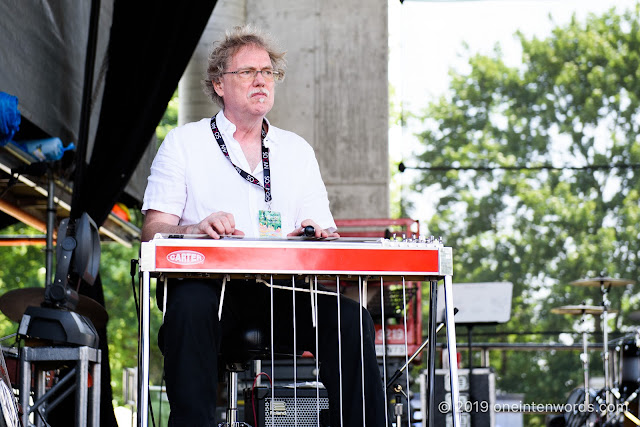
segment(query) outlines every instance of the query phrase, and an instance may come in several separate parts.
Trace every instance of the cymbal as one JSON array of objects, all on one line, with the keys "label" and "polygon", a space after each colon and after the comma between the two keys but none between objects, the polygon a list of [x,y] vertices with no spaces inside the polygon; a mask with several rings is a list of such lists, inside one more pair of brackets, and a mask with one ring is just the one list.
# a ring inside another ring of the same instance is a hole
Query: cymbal
[{"label": "cymbal", "polygon": [[[575,305],[568,305],[566,306],[556,307],[551,309],[551,312],[555,314],[566,314],[579,315],[586,314],[597,315],[602,314],[604,310],[602,306]],[[608,311],[608,313],[616,313],[616,311]]]},{"label": "cymbal", "polygon": [[[0,298],[0,310],[10,319],[19,323],[27,307],[32,306],[39,307],[44,300],[45,288],[20,288],[4,293]],[[79,295],[79,301],[75,312],[90,319],[96,328],[104,327],[108,320],[108,315],[104,307],[94,300],[84,295]]]},{"label": "cymbal", "polygon": [[597,277],[592,279],[582,279],[570,282],[571,285],[578,286],[599,286],[603,285],[608,286],[623,286],[629,284],[634,284],[636,281],[625,279],[620,279],[608,277]]}]

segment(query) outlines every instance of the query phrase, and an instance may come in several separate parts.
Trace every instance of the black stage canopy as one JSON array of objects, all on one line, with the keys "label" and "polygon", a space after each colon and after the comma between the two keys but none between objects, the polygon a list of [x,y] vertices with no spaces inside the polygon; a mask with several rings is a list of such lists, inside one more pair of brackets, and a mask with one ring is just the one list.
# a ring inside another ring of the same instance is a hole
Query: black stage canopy
[{"label": "black stage canopy", "polygon": [[[69,171],[72,162],[62,162],[60,174],[73,189],[69,203],[76,209],[87,212],[99,225],[105,223],[114,204],[119,201],[140,203],[148,169],[134,182],[130,180],[154,135],[157,126],[215,6],[216,0],[180,2],[167,0],[153,1],[101,0],[93,2],[99,9],[95,43],[90,42],[92,2],[74,0],[8,0],[0,3],[0,89],[18,98],[22,122],[15,141],[58,136],[65,143],[85,143],[86,165],[81,181],[73,182],[78,170]],[[85,61],[93,46],[95,62],[89,100],[90,116],[86,117],[86,141],[82,141],[82,118],[85,69]],[[6,159],[4,170],[23,163],[6,147],[0,150],[0,162]],[[0,221],[0,226],[7,225],[6,219]]]},{"label": "black stage canopy", "polygon": [[154,134],[157,126],[209,19],[216,0],[187,2],[165,1],[147,2],[149,7],[142,7],[140,3],[123,0],[115,0],[114,10],[107,55],[108,63],[102,104],[94,144],[85,179],[76,185],[73,198],[78,198],[79,209],[87,212],[99,224],[103,222],[125,188]]}]

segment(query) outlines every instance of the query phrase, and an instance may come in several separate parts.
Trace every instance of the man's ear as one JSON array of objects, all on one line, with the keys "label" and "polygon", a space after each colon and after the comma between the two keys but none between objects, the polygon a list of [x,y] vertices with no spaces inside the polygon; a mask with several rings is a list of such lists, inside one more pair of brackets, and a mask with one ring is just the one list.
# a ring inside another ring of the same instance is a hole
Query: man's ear
[{"label": "man's ear", "polygon": [[223,83],[220,78],[218,81],[212,81],[213,87],[215,91],[218,96],[223,97],[224,92],[223,87]]}]

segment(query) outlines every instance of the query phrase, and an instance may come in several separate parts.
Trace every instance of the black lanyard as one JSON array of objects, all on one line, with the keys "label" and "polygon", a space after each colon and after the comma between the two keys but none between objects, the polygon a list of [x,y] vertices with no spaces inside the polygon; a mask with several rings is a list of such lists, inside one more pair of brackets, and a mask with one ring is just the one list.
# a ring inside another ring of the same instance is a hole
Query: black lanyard
[{"label": "black lanyard", "polygon": [[216,140],[222,152],[239,174],[248,182],[264,189],[265,195],[265,202],[269,203],[272,199],[271,192],[270,171],[269,162],[269,149],[264,146],[264,141],[266,134],[264,127],[261,130],[261,137],[262,159],[263,167],[264,185],[261,184],[258,179],[257,179],[234,164],[229,155],[227,147],[216,125],[216,119],[215,116],[211,118],[211,129]]}]

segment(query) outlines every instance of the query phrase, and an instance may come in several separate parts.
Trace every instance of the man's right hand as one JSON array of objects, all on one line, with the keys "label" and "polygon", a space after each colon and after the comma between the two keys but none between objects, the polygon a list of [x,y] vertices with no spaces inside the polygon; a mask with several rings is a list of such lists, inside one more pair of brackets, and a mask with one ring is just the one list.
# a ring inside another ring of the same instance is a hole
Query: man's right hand
[{"label": "man's right hand", "polygon": [[146,241],[151,240],[156,233],[173,234],[206,234],[215,239],[219,239],[223,235],[231,235],[244,236],[245,233],[235,228],[235,221],[232,214],[224,212],[216,212],[210,215],[197,224],[182,226],[178,226],[180,219],[178,216],[154,210],[147,210],[144,223],[142,230],[142,241]]},{"label": "man's right hand", "polygon": [[233,214],[220,211],[212,214],[207,217],[199,223],[192,225],[187,228],[188,232],[185,234],[206,234],[215,239],[219,239],[223,235],[233,235],[244,236],[244,232],[240,231],[235,228],[235,222]]}]

